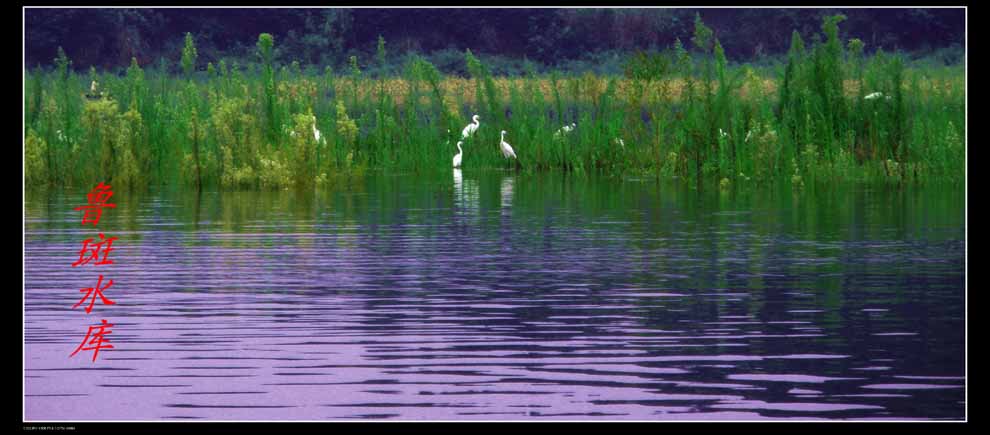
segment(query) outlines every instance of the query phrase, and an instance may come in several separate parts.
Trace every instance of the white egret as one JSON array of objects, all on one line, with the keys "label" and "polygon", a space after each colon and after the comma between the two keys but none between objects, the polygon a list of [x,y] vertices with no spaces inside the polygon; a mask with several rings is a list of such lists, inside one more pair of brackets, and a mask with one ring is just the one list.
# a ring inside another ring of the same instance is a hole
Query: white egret
[{"label": "white egret", "polygon": [[510,144],[504,141],[504,137],[507,132],[503,129],[501,132],[501,140],[500,145],[503,156],[506,158],[512,157],[513,158],[517,158],[512,147],[511,148]]},{"label": "white egret", "polygon": [[571,132],[575,127],[576,129],[576,123],[571,123],[570,125],[566,125],[564,126],[555,133],[555,137],[559,137],[563,134],[565,134]]},{"label": "white egret", "polygon": [[312,130],[313,128],[314,138],[317,143],[321,143],[321,138],[324,144],[326,139],[322,139],[322,136],[320,132],[316,127],[316,123],[317,121],[315,115],[312,116],[313,121]]},{"label": "white egret", "polygon": [[882,97],[886,100],[891,100],[891,96],[890,95],[886,95],[886,96],[881,92],[876,92],[869,94],[864,97],[865,100],[872,100],[877,99]]},{"label": "white egret", "polygon": [[614,138],[614,142],[619,145],[620,145],[620,147],[624,148],[624,141],[620,138]]},{"label": "white egret", "polygon": [[472,119],[473,123],[467,125],[462,131],[462,139],[465,139],[474,134],[480,125],[479,119],[479,115],[474,115]]},{"label": "white egret", "polygon": [[457,141],[457,147],[459,151],[459,153],[454,156],[452,160],[453,167],[458,169],[461,165],[463,151],[461,147],[462,143],[460,140],[458,143]]},{"label": "white egret", "polygon": [[99,99],[103,97],[102,92],[97,91],[98,82],[94,80],[95,81],[91,81],[91,84],[89,92],[85,94],[85,98],[93,100],[94,99]]}]

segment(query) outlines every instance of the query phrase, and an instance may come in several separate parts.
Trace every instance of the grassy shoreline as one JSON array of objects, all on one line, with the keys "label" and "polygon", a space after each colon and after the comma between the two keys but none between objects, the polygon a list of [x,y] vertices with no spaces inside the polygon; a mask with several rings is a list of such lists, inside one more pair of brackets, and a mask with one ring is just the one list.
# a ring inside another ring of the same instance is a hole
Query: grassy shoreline
[{"label": "grassy shoreline", "polygon": [[[365,78],[354,60],[349,71],[307,75],[297,65],[277,66],[271,60],[273,41],[263,33],[258,42],[259,63],[247,67],[207,64],[205,79],[194,80],[196,48],[190,36],[182,61],[182,76],[143,71],[134,61],[125,75],[72,73],[69,60],[61,55],[52,71],[25,71],[25,186],[78,186],[103,181],[136,188],[165,185],[234,188],[312,187],[330,183],[335,176],[377,169],[428,172],[449,168],[463,127],[478,113],[482,127],[464,143],[463,169],[504,168],[525,172],[552,171],[685,178],[699,185],[713,183],[721,188],[787,179],[795,186],[843,181],[926,182],[965,180],[965,71],[961,68],[907,69],[901,56],[882,53],[866,58],[859,40],[838,41],[836,29],[840,19],[832,16],[823,23],[824,41],[806,49],[796,32],[785,70],[767,74],[744,65],[729,68],[718,41],[701,21],[696,22],[692,57],[680,43],[662,53],[643,53],[628,60],[625,77],[538,75],[516,78],[497,78],[469,51],[464,55],[471,79],[443,76],[424,59],[413,58],[399,77]],[[498,150],[500,130],[515,149],[519,161],[505,161]],[[575,131],[557,136],[560,127],[576,123]]]}]

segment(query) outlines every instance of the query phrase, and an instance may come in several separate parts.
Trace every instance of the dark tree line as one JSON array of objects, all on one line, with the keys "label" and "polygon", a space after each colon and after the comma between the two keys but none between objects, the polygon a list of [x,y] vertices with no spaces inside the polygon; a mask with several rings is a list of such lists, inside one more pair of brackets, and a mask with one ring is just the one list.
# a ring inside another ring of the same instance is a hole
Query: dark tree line
[{"label": "dark tree line", "polygon": [[252,59],[258,35],[265,32],[275,35],[277,61],[340,66],[353,54],[366,61],[373,54],[379,35],[386,39],[388,53],[394,57],[409,52],[430,53],[444,50],[459,51],[469,48],[474,52],[526,59],[548,65],[610,51],[624,52],[666,48],[677,38],[684,40],[690,37],[696,12],[714,31],[731,60],[744,61],[786,53],[794,29],[810,40],[821,33],[822,16],[841,13],[849,17],[840,26],[841,38],[857,37],[865,42],[867,49],[921,51],[964,44],[965,10],[957,9],[515,9],[27,9],[25,13],[25,66],[50,65],[60,45],[78,68],[124,69],[134,56],[141,65],[155,63],[161,56],[174,61],[180,56],[185,32],[193,33],[202,64],[224,57]]}]

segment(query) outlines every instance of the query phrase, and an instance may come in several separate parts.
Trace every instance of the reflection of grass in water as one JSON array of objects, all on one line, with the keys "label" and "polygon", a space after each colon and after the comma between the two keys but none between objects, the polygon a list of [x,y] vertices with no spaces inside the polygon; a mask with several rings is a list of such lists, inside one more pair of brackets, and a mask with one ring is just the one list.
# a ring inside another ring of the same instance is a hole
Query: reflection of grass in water
[{"label": "reflection of grass in water", "polygon": [[[806,292],[810,289],[820,290],[816,299],[795,298],[795,303],[812,303],[834,308],[846,303],[856,295],[874,300],[899,297],[898,293],[866,294],[842,283],[839,276],[863,276],[863,272],[886,273],[885,264],[850,262],[845,254],[848,244],[916,240],[936,244],[962,239],[964,195],[958,186],[943,188],[933,183],[923,188],[891,186],[808,188],[794,195],[785,179],[770,184],[770,189],[692,190],[678,181],[630,181],[594,175],[576,177],[556,172],[506,174],[502,171],[464,172],[461,195],[450,191],[438,197],[436,185],[455,182],[448,168],[442,174],[395,176],[378,174],[342,179],[325,189],[253,190],[194,193],[182,188],[160,193],[118,192],[118,208],[104,215],[107,228],[140,232],[149,223],[180,223],[159,228],[165,231],[199,231],[203,235],[179,239],[185,244],[248,250],[301,249],[299,255],[308,255],[307,247],[331,246],[338,249],[368,249],[368,240],[406,240],[405,235],[414,235],[426,241],[436,232],[436,225],[460,224],[464,234],[500,237],[505,234],[524,235],[530,246],[558,248],[597,229],[626,233],[619,243],[611,236],[599,240],[600,244],[616,243],[617,252],[666,252],[672,255],[636,255],[638,265],[664,274],[683,275],[685,246],[696,246],[700,253],[714,253],[739,260],[718,263],[719,273],[698,281],[694,278],[670,278],[669,287],[736,289],[742,284],[755,292],[743,301],[752,313],[761,311],[764,301],[755,293],[767,289]],[[85,190],[70,193],[52,188],[50,196],[30,191],[25,199],[26,229],[34,241],[45,237],[73,243],[64,231],[51,231],[52,217],[57,228],[73,228],[62,216],[85,199]],[[141,250],[145,243],[131,233],[128,249]],[[779,274],[801,276],[801,280],[781,282]],[[236,233],[266,233],[261,237],[237,237]],[[319,241],[306,240],[312,232],[320,233]],[[619,225],[597,226],[596,222],[623,222]],[[566,230],[545,231],[547,223]],[[835,258],[836,262],[804,262],[827,258]],[[503,208],[511,199],[511,213]],[[829,308],[824,316],[839,311]]]},{"label": "reflection of grass in water", "polygon": [[[786,67],[775,73],[758,73],[748,66],[729,66],[718,40],[699,19],[688,48],[679,42],[665,52],[632,55],[624,77],[538,75],[531,71],[525,77],[497,78],[469,51],[465,56],[471,78],[444,77],[427,61],[414,56],[397,77],[363,77],[355,58],[348,73],[338,76],[329,68],[319,77],[303,74],[297,64],[281,68],[273,63],[274,38],[262,33],[257,44],[260,64],[208,66],[204,77],[195,77],[195,42],[188,37],[182,60],[182,77],[168,76],[164,59],[148,77],[134,60],[124,77],[92,71],[86,79],[71,72],[71,63],[61,51],[52,71],[29,70],[25,91],[25,180],[28,185],[81,186],[104,180],[123,186],[186,185],[228,189],[306,187],[333,183],[338,174],[358,174],[371,168],[389,171],[435,172],[448,167],[460,131],[475,113],[481,116],[481,129],[465,142],[464,167],[618,174],[633,173],[692,179],[725,191],[780,178],[800,187],[851,179],[903,181],[962,180],[964,158],[964,77],[960,70],[908,69],[899,56],[882,53],[866,58],[861,40],[839,41],[837,29],[842,17],[828,17],[822,27],[826,40],[808,48],[795,32]],[[520,167],[500,157],[498,132],[504,128],[519,157]],[[555,138],[561,126],[576,123],[577,129]],[[96,81],[98,99],[82,97]]]}]

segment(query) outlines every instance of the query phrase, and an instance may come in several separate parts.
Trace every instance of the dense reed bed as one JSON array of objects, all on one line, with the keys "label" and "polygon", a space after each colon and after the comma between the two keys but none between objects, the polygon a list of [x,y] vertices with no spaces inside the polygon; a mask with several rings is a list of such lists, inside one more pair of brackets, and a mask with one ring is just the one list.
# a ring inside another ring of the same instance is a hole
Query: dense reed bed
[{"label": "dense reed bed", "polygon": [[[665,51],[631,55],[623,77],[536,75],[513,78],[493,77],[486,66],[469,51],[464,55],[470,78],[444,76],[430,63],[415,57],[399,73],[389,77],[365,77],[354,58],[345,72],[326,68],[322,75],[304,73],[298,63],[276,65],[272,35],[261,34],[257,42],[258,62],[198,66],[194,39],[188,34],[180,63],[182,74],[170,74],[166,59],[145,71],[135,60],[122,76],[90,70],[88,75],[73,73],[70,60],[61,52],[51,67],[26,70],[24,167],[26,186],[86,186],[100,180],[138,188],[161,185],[231,188],[307,187],[332,182],[335,176],[370,170],[429,172],[449,168],[463,127],[478,113],[482,126],[464,144],[463,169],[502,168],[529,171],[651,175],[715,183],[723,188],[781,180],[799,188],[807,183],[855,180],[891,182],[962,181],[965,177],[965,74],[962,67],[912,69],[900,56],[880,52],[866,57],[862,41],[838,39],[839,15],[825,19],[821,41],[807,47],[795,31],[786,66],[778,71],[758,71],[746,65],[730,67],[718,40],[699,18],[687,47],[679,41]],[[505,161],[498,148],[501,129],[519,158]],[[385,43],[379,39],[379,57],[384,63]],[[574,123],[573,132],[559,130]]]}]

